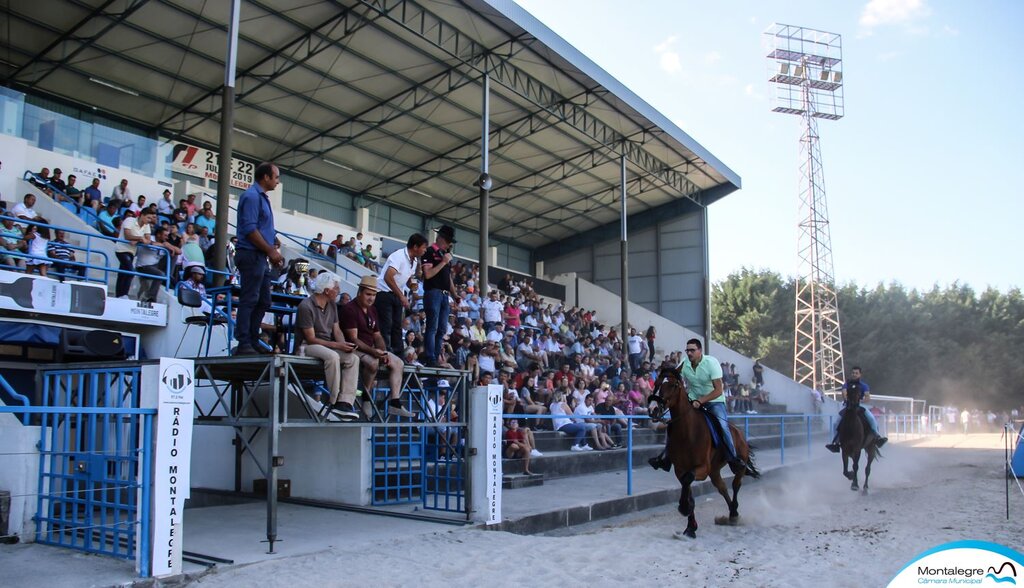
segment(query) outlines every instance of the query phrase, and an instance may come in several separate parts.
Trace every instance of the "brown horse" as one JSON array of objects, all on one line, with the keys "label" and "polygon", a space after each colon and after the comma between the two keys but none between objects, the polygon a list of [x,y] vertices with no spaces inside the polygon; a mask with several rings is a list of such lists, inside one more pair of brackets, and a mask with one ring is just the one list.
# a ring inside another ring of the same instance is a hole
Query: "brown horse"
[{"label": "brown horse", "polygon": [[733,476],[731,498],[721,474],[722,468],[727,465],[728,451],[722,442],[718,447],[713,446],[711,433],[706,419],[690,402],[678,369],[666,367],[661,370],[656,381],[657,395],[652,395],[651,400],[669,409],[671,416],[668,431],[668,454],[682,488],[678,510],[689,521],[683,535],[696,539],[697,523],[694,512],[695,504],[690,485],[695,481],[702,481],[710,476],[712,483],[725,500],[729,509],[729,517],[716,517],[716,524],[737,524],[739,519],[737,494],[747,473],[756,478],[761,475],[752,464],[753,453],[741,431],[730,423],[730,427],[738,457],[748,464],[749,469],[730,465]]},{"label": "brown horse", "polygon": [[[863,494],[868,494],[868,482],[871,472],[872,463],[882,456],[876,444],[877,438],[861,415],[860,394],[859,388],[850,387],[847,394],[846,407],[838,424],[838,437],[841,448],[844,476],[851,481],[850,490],[855,491],[859,490],[858,480],[859,461],[862,450],[867,456],[863,489]],[[852,469],[847,465],[852,460]]]}]

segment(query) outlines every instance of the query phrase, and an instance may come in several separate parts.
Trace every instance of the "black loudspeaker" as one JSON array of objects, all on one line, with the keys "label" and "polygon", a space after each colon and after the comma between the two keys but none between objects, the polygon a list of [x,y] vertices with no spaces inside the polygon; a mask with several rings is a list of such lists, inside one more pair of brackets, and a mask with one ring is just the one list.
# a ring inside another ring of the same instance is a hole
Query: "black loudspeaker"
[{"label": "black loudspeaker", "polygon": [[123,335],[120,333],[101,330],[83,330],[63,329],[61,334],[60,357],[58,361],[96,361],[116,359],[124,359],[126,354]]}]

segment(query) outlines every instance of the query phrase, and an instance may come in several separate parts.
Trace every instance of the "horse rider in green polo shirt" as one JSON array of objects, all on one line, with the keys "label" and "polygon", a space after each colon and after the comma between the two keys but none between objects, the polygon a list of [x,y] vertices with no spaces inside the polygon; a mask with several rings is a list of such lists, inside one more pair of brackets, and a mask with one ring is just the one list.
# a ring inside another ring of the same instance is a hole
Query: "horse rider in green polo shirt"
[{"label": "horse rider in green polo shirt", "polygon": [[[703,408],[718,420],[721,426],[722,438],[728,451],[728,461],[730,465],[748,468],[747,464],[737,456],[733,439],[729,428],[726,409],[726,400],[723,393],[722,372],[720,364],[714,357],[703,354],[702,345],[699,339],[694,338],[687,341],[685,352],[687,357],[679,366],[683,378],[687,385],[688,397],[694,409]],[[648,461],[656,469],[660,468],[669,471],[671,464],[667,456],[667,441],[666,450],[660,455]]]}]

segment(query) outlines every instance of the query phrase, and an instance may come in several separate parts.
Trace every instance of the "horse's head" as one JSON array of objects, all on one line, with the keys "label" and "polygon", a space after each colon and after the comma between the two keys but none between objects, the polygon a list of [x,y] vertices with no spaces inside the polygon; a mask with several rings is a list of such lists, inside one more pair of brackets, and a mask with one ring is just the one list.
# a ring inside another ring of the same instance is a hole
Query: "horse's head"
[{"label": "horse's head", "polygon": [[676,368],[666,366],[661,369],[655,381],[654,389],[649,401],[658,405],[650,410],[652,418],[660,418],[666,409],[671,410],[678,405],[680,398],[685,397],[685,389],[680,371]]},{"label": "horse's head", "polygon": [[855,409],[860,406],[860,403],[863,396],[863,390],[859,381],[849,381],[846,385],[846,406],[849,408]]}]

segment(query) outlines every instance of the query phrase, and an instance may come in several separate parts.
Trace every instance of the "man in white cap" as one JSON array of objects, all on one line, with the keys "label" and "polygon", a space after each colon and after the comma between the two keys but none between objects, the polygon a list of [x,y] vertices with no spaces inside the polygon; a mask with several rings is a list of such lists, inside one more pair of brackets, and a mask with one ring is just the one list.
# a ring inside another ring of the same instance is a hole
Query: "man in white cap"
[{"label": "man in white cap", "polygon": [[415,414],[406,409],[401,402],[402,381],[404,362],[395,354],[387,351],[384,339],[378,327],[378,317],[374,304],[378,289],[377,276],[367,275],[362,277],[356,297],[350,302],[341,307],[340,321],[343,332],[347,340],[355,344],[355,354],[360,360],[364,377],[365,390],[370,393],[374,387],[378,367],[382,364],[386,366],[389,374],[390,393],[388,403],[388,414],[406,417],[411,417]]},{"label": "man in white cap", "polygon": [[340,326],[336,300],[340,295],[341,288],[340,279],[336,274],[324,271],[318,275],[312,286],[313,293],[298,305],[296,322],[298,350],[300,354],[321,359],[324,365],[326,384],[330,394],[329,403],[335,413],[344,420],[353,420],[359,416],[353,407],[356,395],[358,380],[358,359],[354,353],[356,346],[345,339]]}]

